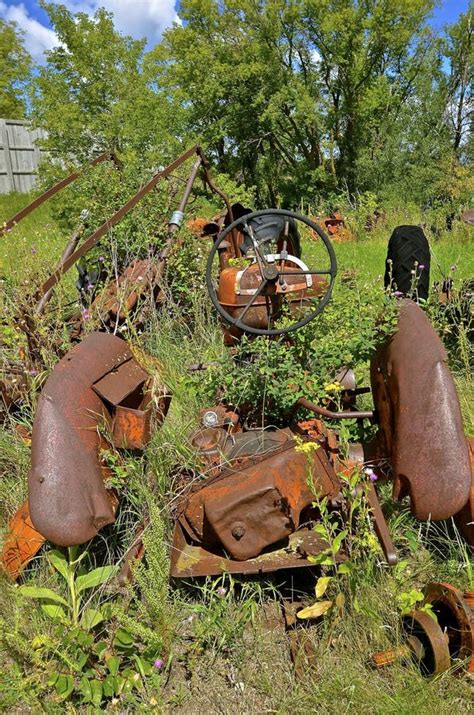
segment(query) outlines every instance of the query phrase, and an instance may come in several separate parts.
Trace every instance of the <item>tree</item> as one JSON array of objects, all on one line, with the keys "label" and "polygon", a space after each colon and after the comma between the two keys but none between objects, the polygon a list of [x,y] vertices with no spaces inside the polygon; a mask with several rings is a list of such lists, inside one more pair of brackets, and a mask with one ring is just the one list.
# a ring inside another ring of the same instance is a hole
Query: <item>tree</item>
[{"label": "tree", "polygon": [[121,36],[114,28],[112,15],[100,8],[92,18],[84,13],[72,14],[62,5],[43,3],[42,7],[48,12],[51,24],[61,44],[46,53],[46,65],[40,68],[33,82],[32,104],[34,121],[48,131],[47,147],[51,147],[58,156],[65,157],[75,156],[82,161],[90,156],[93,151],[126,148],[130,141],[140,145],[143,132],[149,131],[149,121],[144,128],[142,123],[131,127],[130,119],[146,100],[152,102],[154,94],[149,91],[143,78],[142,65],[144,42]]},{"label": "tree", "polygon": [[294,204],[297,197],[312,199],[321,191],[348,188],[350,193],[371,188],[371,177],[367,170],[367,161],[376,161],[384,150],[384,135],[413,93],[415,79],[426,66],[425,59],[431,38],[425,24],[435,0],[364,0],[258,0],[182,0],[179,11],[184,25],[169,30],[155,53],[159,82],[180,95],[187,111],[188,127],[198,134],[214,151],[222,168],[241,171],[247,182],[254,181],[273,204],[279,198]]},{"label": "tree", "polygon": [[22,34],[18,29],[15,23],[10,23],[0,18],[0,117],[12,119],[24,118],[26,111],[24,96],[25,84],[30,77],[31,65],[31,58],[24,46]]},{"label": "tree", "polygon": [[[61,177],[106,150],[114,150],[121,161],[121,169],[109,161],[83,172],[78,180],[52,200],[55,217],[68,229],[76,225],[82,210],[88,208],[90,227],[96,227],[129,199],[151,176],[160,164],[164,165],[183,150],[179,130],[174,137],[166,129],[169,116],[166,98],[157,92],[144,69],[144,40],[137,41],[115,30],[112,15],[101,8],[91,17],[84,13],[73,14],[64,6],[51,3],[42,3],[59,40],[59,45],[46,53],[46,64],[39,68],[31,88],[32,122],[46,130],[48,136],[42,142],[49,158],[40,166],[40,178],[44,187],[50,186]],[[142,252],[161,229],[160,213],[168,215],[168,192],[160,187],[149,196],[111,232],[123,258],[130,251]]]},{"label": "tree", "polygon": [[446,116],[452,135],[453,148],[460,158],[467,143],[473,117],[472,98],[472,87],[474,79],[474,14],[471,8],[467,13],[460,16],[458,22],[448,27],[444,44],[446,57],[449,63],[449,74],[446,91]]}]

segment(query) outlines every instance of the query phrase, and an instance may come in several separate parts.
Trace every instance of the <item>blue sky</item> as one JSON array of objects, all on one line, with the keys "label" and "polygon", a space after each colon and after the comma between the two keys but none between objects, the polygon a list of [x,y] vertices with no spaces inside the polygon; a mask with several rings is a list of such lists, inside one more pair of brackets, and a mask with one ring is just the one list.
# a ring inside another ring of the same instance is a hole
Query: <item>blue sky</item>
[{"label": "blue sky", "polygon": [[[92,15],[100,5],[113,12],[116,26],[122,33],[131,35],[136,38],[147,37],[149,45],[154,45],[159,39],[163,30],[179,18],[177,12],[180,3],[173,0],[51,0],[65,5],[73,12],[82,11]],[[0,0],[0,17],[16,21],[25,33],[25,43],[27,48],[37,62],[42,62],[44,50],[55,46],[55,36],[48,23],[48,16],[39,6],[37,0]],[[469,0],[441,0],[440,5],[435,11],[432,21],[433,28],[440,31],[445,24],[454,22],[462,12],[466,11],[469,5]]]}]

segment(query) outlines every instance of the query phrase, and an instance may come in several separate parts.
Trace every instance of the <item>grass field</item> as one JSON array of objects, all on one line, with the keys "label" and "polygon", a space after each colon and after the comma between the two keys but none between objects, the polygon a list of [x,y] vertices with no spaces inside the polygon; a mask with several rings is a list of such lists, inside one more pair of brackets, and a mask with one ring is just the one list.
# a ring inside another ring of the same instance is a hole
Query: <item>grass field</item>
[{"label": "grass field", "polygon": [[[86,568],[118,562],[134,536],[134,526],[146,512],[151,518],[145,533],[146,561],[137,569],[135,586],[116,592],[107,584],[90,591],[86,605],[107,610],[103,664],[117,656],[124,665],[120,672],[128,685],[119,693],[95,702],[80,684],[88,665],[77,667],[77,644],[71,645],[70,625],[55,624],[34,600],[27,599],[0,574],[0,710],[15,713],[107,712],[246,713],[336,713],[420,715],[466,713],[472,709],[472,682],[448,672],[431,679],[423,678],[414,663],[399,663],[379,672],[370,668],[370,654],[400,643],[400,603],[431,580],[448,581],[463,589],[474,587],[473,562],[464,543],[451,524],[420,524],[411,517],[406,503],[393,504],[388,484],[380,490],[399,557],[398,566],[388,569],[371,534],[363,533],[367,550],[350,579],[334,580],[328,591],[330,599],[342,593],[345,600],[336,616],[331,612],[305,634],[315,651],[311,663],[296,677],[281,617],[282,573],[259,579],[223,577],[183,583],[169,583],[170,513],[180,469],[194,462],[188,437],[207,398],[199,381],[188,378],[189,364],[219,359],[223,352],[221,331],[205,297],[197,288],[186,318],[173,298],[155,314],[143,334],[132,336],[132,343],[161,362],[161,376],[173,395],[169,414],[142,457],[125,453],[114,468],[122,502],[117,522],[84,547]],[[55,224],[46,206],[0,240],[0,277],[3,281],[1,335],[4,355],[16,355],[15,303],[33,294],[33,288],[55,264],[68,237]],[[25,495],[30,452],[14,428],[19,422],[30,430],[38,391],[57,357],[50,354],[44,374],[30,376],[29,395],[21,411],[8,417],[0,430],[0,514],[2,530]],[[370,235],[361,233],[356,241],[335,245],[340,272],[353,271],[359,292],[368,284],[381,287],[387,241],[393,226],[410,221],[400,211]],[[473,230],[457,224],[453,232],[432,240],[432,280],[452,274],[456,285],[474,274]],[[22,583],[51,589],[67,597],[65,585],[48,560],[46,547],[24,574]],[[61,334],[63,307],[75,297],[72,272],[52,303],[54,309],[40,325],[48,345]],[[469,367],[452,360],[467,433],[474,434],[474,395]],[[49,679],[55,673],[73,673],[74,695],[63,701]],[[26,201],[24,196],[0,197],[0,223]],[[121,629],[130,635],[130,647],[122,649],[111,639]],[[133,656],[146,660],[151,651],[156,666],[140,665]],[[93,646],[83,643],[80,649],[90,660]]]}]

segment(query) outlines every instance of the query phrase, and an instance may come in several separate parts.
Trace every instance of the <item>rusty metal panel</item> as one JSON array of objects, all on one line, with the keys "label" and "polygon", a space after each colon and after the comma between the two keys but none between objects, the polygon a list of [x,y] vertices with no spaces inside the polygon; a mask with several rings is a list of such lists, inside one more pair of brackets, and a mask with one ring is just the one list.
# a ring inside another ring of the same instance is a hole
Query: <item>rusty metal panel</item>
[{"label": "rusty metal panel", "polygon": [[471,486],[471,471],[467,443],[464,435],[460,407],[453,380],[447,364],[447,357],[445,349],[424,312],[417,304],[409,300],[401,300],[400,314],[397,332],[377,352],[371,364],[371,381],[379,422],[379,454],[389,458],[393,471],[395,500],[410,496],[412,515],[421,520],[439,520],[449,518],[461,510],[468,500]]},{"label": "rusty metal panel", "polygon": [[[241,433],[231,440],[232,448],[222,447],[230,466],[194,489],[179,508],[179,529],[203,549],[220,553],[233,562],[241,562],[256,558],[271,546],[277,549],[278,542],[291,536],[299,529],[301,512],[313,504],[317,496],[335,497],[339,492],[339,483],[334,471],[323,450],[315,446],[310,463],[305,452],[295,450],[295,443],[289,430],[278,430],[274,432]],[[272,447],[261,441],[273,435],[278,438]]]},{"label": "rusty metal panel", "polygon": [[[234,560],[224,555],[217,554],[190,541],[179,521],[175,527],[171,552],[171,576],[178,578],[200,577],[225,573],[238,574],[259,574],[268,573],[284,569],[314,566],[307,557],[319,554],[328,547],[327,543],[311,529],[302,528],[289,536],[288,542],[284,547],[267,552],[245,561]],[[344,561],[347,557],[340,551],[336,557],[336,562]]]},{"label": "rusty metal panel", "polygon": [[45,537],[36,530],[31,521],[28,501],[25,501],[15,514],[9,523],[9,530],[4,542],[0,559],[2,566],[13,579],[17,579],[20,574],[28,563],[38,552],[45,541]]},{"label": "rusty metal panel", "polygon": [[116,407],[113,421],[112,432],[113,441],[115,446],[120,449],[144,449],[150,438],[151,434],[151,409],[136,409],[120,406]]},{"label": "rusty metal panel", "polygon": [[126,343],[115,336],[103,333],[92,333],[65,355],[51,373],[40,396],[32,433],[32,465],[29,477],[29,498],[32,523],[47,539],[58,545],[67,546],[83,543],[94,536],[103,526],[114,521],[114,509],[104,485],[99,457],[100,443],[99,427],[101,423],[111,429],[111,416],[100,397],[90,388],[94,381],[132,357]]},{"label": "rusty metal panel", "polygon": [[147,372],[141,368],[135,360],[130,359],[114,368],[92,384],[92,388],[100,397],[115,406],[120,404],[137,390],[142,387],[148,378]]}]

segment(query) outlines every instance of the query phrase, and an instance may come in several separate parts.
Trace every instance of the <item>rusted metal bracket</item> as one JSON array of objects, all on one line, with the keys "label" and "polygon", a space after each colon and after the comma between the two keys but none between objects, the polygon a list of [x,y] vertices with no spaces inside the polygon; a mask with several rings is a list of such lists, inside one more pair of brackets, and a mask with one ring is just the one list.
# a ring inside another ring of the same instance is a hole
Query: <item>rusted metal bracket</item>
[{"label": "rusted metal bracket", "polygon": [[87,167],[93,167],[106,160],[110,160],[119,165],[118,159],[112,151],[106,151],[85,165],[79,170],[72,173],[57,183],[34,200],[2,225],[0,225],[0,236],[6,233],[24,218],[54,195],[75,181],[84,171]]}]

